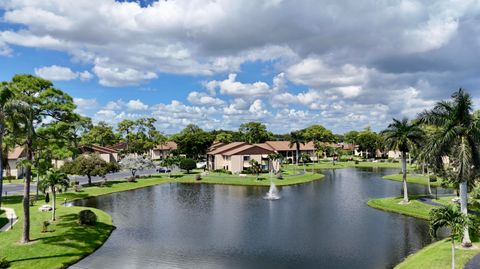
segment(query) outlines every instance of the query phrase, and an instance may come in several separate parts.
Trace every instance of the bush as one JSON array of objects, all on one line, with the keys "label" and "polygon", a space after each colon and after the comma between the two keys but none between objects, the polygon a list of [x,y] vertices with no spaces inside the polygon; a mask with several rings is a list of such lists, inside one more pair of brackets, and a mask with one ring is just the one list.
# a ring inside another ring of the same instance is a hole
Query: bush
[{"label": "bush", "polygon": [[42,226],[41,233],[45,233],[48,232],[48,227],[50,224],[50,222],[48,221],[43,221]]},{"label": "bush", "polygon": [[200,174],[196,174],[195,176],[195,180],[199,181],[199,180],[203,179],[202,178]]},{"label": "bush", "polygon": [[7,180],[7,181],[11,182],[11,180],[15,180],[17,178],[14,176],[5,176],[4,175],[3,180]]},{"label": "bush", "polygon": [[10,262],[8,260],[7,261],[5,257],[1,257],[0,260],[0,269],[2,269],[10,267]]},{"label": "bush", "polygon": [[359,161],[357,160],[355,160],[355,164],[359,164]]},{"label": "bush", "polygon": [[186,173],[190,173],[190,171],[196,168],[196,162],[192,159],[187,158],[182,160],[181,159],[180,166],[179,164],[180,169],[185,170],[188,172]]},{"label": "bush", "polygon": [[136,178],[134,177],[128,177],[127,180],[127,182],[136,182]]},{"label": "bush", "polygon": [[429,177],[429,181],[432,182],[437,182],[437,178],[436,175],[430,175]]},{"label": "bush", "polygon": [[93,211],[89,210],[83,210],[79,212],[79,223],[83,225],[95,225],[97,222],[97,218],[96,214]]},{"label": "bush", "polygon": [[283,178],[283,174],[280,172],[276,174],[276,178],[280,180],[284,179]]}]

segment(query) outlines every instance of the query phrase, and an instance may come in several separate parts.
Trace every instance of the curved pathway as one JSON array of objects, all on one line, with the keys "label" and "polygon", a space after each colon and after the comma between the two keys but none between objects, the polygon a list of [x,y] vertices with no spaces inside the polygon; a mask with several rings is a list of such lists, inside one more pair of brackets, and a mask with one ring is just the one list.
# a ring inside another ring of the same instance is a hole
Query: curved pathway
[{"label": "curved pathway", "polygon": [[15,213],[15,211],[11,208],[2,208],[0,209],[4,210],[8,220],[10,221],[2,227],[0,228],[0,232],[5,232],[9,230],[10,230],[11,227],[17,223],[18,219],[18,218]]}]

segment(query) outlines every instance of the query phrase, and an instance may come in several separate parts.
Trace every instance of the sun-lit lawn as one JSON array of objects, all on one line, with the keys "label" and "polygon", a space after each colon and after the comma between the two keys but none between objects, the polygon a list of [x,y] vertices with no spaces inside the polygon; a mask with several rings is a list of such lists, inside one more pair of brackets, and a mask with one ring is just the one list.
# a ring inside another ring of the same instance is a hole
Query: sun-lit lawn
[{"label": "sun-lit lawn", "polygon": [[[415,269],[419,268],[428,269],[447,269],[451,268],[451,243],[450,239],[445,239],[427,246],[416,253],[408,257],[401,263],[396,266],[395,269]],[[459,243],[458,240],[456,244],[455,259],[456,264],[455,268],[461,269],[475,255],[480,253],[480,247],[479,242],[475,242],[473,249],[463,249],[459,247]]]},{"label": "sun-lit lawn", "polygon": [[[326,169],[345,168],[349,167],[370,168],[396,168],[401,169],[401,164],[397,162],[385,162],[377,161],[373,162],[367,161],[360,161],[357,163],[354,161],[339,161],[334,164],[331,160],[329,161],[321,161],[319,162],[306,164],[307,170],[312,168],[312,164],[314,169]],[[407,165],[407,170],[413,170],[415,166],[411,165]],[[289,168],[290,169],[296,166],[294,164],[290,164],[285,166]],[[299,164],[297,169],[303,169],[303,165]]]},{"label": "sun-lit lawn", "polygon": [[[410,183],[420,184],[424,185],[428,185],[429,177],[425,175],[417,175],[407,174],[407,182]],[[403,181],[403,179],[402,174],[394,174],[390,175],[387,175],[382,178],[397,181]],[[443,181],[441,178],[437,178],[437,181],[433,182],[430,182],[431,187],[439,187],[441,186]]]}]

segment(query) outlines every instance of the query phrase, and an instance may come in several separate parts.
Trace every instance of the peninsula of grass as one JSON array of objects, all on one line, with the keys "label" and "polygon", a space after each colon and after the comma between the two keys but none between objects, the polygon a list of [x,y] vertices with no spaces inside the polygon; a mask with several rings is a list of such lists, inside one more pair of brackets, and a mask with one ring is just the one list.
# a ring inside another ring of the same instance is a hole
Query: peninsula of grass
[{"label": "peninsula of grass", "polygon": [[385,211],[397,213],[418,218],[426,220],[430,219],[429,218],[429,213],[432,208],[435,208],[435,206],[430,205],[417,201],[418,196],[413,196],[409,197],[410,201],[408,204],[400,204],[404,197],[392,197],[373,199],[368,201],[368,206]]},{"label": "peninsula of grass", "polygon": [[[395,267],[395,269],[409,269],[426,268],[447,269],[451,268],[451,243],[450,239],[444,239],[429,245],[414,254],[410,255],[402,262]],[[459,247],[456,248],[455,255],[456,268],[462,269],[468,261],[476,255],[480,253],[480,247],[478,241],[474,243],[474,247],[470,249],[463,249]],[[457,238],[456,244],[458,247],[460,242]]]},{"label": "peninsula of grass", "polygon": [[[430,181],[429,176],[417,175],[407,174],[407,182],[417,184],[428,185],[429,179]],[[383,177],[385,179],[402,182],[403,178],[402,174],[393,174],[391,175],[387,175]],[[433,187],[441,187],[442,183],[442,179],[437,177],[437,181],[433,182],[430,182],[430,186]]]}]

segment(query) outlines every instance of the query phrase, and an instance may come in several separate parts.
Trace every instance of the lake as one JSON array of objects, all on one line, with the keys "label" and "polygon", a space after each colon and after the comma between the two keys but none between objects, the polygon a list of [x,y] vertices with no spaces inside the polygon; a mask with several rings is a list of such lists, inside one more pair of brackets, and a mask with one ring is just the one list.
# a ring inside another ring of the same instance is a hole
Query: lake
[{"label": "lake", "polygon": [[[318,268],[392,268],[410,254],[415,252],[431,242],[428,232],[428,222],[401,215],[380,211],[367,206],[367,200],[374,198],[401,195],[401,182],[380,179],[383,175],[397,173],[397,169],[345,168],[336,170],[324,170],[324,180],[299,185],[280,188],[281,200],[270,201],[262,199],[269,187],[251,187],[199,184],[182,184],[172,183],[78,201],[76,205],[95,207],[104,210],[113,216],[114,224],[117,228],[103,246],[71,268],[104,268],[108,269],[131,268]],[[409,194],[426,194],[426,185],[409,184]]]}]

